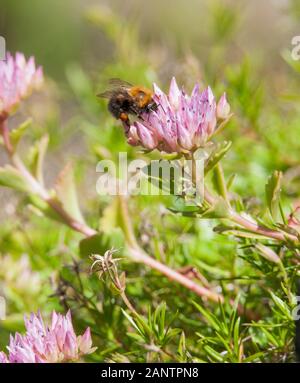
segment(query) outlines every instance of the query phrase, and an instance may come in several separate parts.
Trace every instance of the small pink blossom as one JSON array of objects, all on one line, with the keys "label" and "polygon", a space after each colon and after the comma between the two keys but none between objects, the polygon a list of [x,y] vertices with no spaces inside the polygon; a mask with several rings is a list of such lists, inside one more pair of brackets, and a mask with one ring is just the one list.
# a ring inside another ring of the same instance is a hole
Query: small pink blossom
[{"label": "small pink blossom", "polygon": [[225,120],[226,119],[230,116],[230,106],[227,100],[225,92],[220,99],[217,105],[217,118]]},{"label": "small pink blossom", "polygon": [[16,53],[15,57],[8,53],[5,61],[0,61],[0,119],[4,119],[15,110],[21,100],[29,96],[33,90],[37,89],[41,84],[43,80],[43,73],[41,67],[36,68],[34,57],[30,57],[28,61],[27,61],[22,53]]},{"label": "small pink blossom", "polygon": [[8,348],[8,356],[4,352],[0,352],[0,363],[52,363],[72,361],[77,361],[84,355],[94,352],[97,348],[92,348],[92,341],[89,327],[87,328],[83,335],[77,337],[74,331],[70,311],[64,316],[53,311],[52,318],[50,326],[45,326],[41,314],[31,314],[29,318],[24,318],[26,330],[25,336],[18,333],[10,337],[10,342]]},{"label": "small pink blossom", "polygon": [[142,114],[140,120],[133,123],[126,131],[128,142],[132,146],[140,145],[146,149],[150,150],[157,149],[163,152],[170,153],[175,152],[180,153],[193,151],[205,145],[215,130],[217,122],[217,118],[225,118],[229,115],[230,107],[224,94],[220,100],[217,107],[215,99],[210,87],[201,92],[197,83],[189,97],[183,90],[179,88],[174,77],[167,96],[158,86],[154,84],[154,94],[153,99],[157,105],[157,109],[150,112]]}]

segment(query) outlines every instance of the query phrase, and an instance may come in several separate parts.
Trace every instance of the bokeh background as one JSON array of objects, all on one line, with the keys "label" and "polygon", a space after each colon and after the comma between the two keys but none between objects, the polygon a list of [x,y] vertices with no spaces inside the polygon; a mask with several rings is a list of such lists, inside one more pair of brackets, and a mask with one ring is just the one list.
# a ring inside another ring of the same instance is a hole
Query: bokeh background
[{"label": "bokeh background", "polygon": [[[218,98],[226,90],[234,117],[222,134],[222,139],[233,141],[233,147],[223,164],[226,177],[236,174],[233,191],[240,194],[246,207],[255,215],[263,204],[266,179],[276,169],[284,171],[283,206],[286,211],[299,199],[300,173],[299,159],[300,141],[300,62],[293,61],[291,56],[293,36],[300,35],[300,0],[294,0],[164,0],[143,1],[139,0],[0,0],[0,34],[6,38],[8,51],[22,51],[27,56],[34,55],[38,64],[43,66],[47,84],[42,91],[30,98],[12,120],[11,125],[16,125],[31,115],[34,120],[19,150],[29,163],[34,152],[34,146],[47,132],[49,136],[49,148],[45,163],[45,179],[48,186],[52,185],[65,163],[71,160],[74,165],[80,203],[90,224],[101,228],[108,238],[102,250],[112,244],[116,246],[118,234],[113,227],[113,206],[107,198],[98,198],[95,187],[97,179],[95,167],[98,160],[105,158],[117,159],[118,151],[127,151],[132,158],[142,155],[126,144],[122,130],[107,112],[105,101],[99,101],[95,95],[106,88],[108,78],[118,77],[131,82],[150,86],[155,81],[166,91],[172,76],[189,91],[197,80],[203,86],[210,85]],[[1,324],[2,337],[0,343],[5,344],[10,331],[22,328],[22,314],[40,308],[46,313],[59,305],[57,285],[58,273],[65,264],[78,256],[79,235],[40,216],[24,197],[8,189],[0,188],[0,289],[8,299],[8,320]],[[163,246],[162,260],[175,268],[192,264],[199,267],[211,282],[249,272],[237,259],[238,250],[233,240],[213,235],[211,223],[203,224],[202,220],[195,224],[175,217],[163,219],[165,198],[150,199],[146,196],[135,199],[132,204],[135,228],[145,248],[153,250],[152,238],[158,238],[155,246]],[[133,280],[128,293],[141,306],[167,298],[170,310],[183,309],[182,327],[195,325],[188,319],[194,315],[190,307],[184,307],[185,297],[179,302],[169,296],[181,296],[180,286],[171,290],[169,285],[160,286],[159,276],[150,274],[145,285],[143,269],[127,264],[127,270]],[[100,337],[98,341],[104,350],[101,357],[121,347],[111,333],[124,330],[112,308],[115,298],[111,299],[108,312],[95,323],[88,321],[78,307],[79,326],[91,325]],[[0,166],[8,159],[0,150]],[[109,326],[115,322],[119,329],[108,332]],[[242,283],[232,288],[246,288]],[[263,349],[265,340],[259,340],[259,344]],[[260,297],[261,290],[253,295]],[[68,268],[63,277],[68,278]]]}]

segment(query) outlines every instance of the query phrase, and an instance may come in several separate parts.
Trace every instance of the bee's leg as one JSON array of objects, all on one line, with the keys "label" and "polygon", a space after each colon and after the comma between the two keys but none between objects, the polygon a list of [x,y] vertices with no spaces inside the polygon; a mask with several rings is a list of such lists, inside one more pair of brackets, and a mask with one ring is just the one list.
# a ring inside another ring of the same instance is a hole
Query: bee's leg
[{"label": "bee's leg", "polygon": [[137,114],[138,118],[142,120],[143,121],[148,121],[149,119],[149,113],[153,111],[157,110],[158,107],[156,103],[152,103],[148,105],[143,109],[144,115],[145,117],[146,115],[146,118],[141,115],[141,113],[139,113]]},{"label": "bee's leg", "polygon": [[121,112],[119,118],[123,123],[123,125],[125,129],[125,133],[128,133],[130,126],[130,121],[127,113],[122,112],[122,114]]},{"label": "bee's leg", "polygon": [[160,104],[156,104],[158,110],[158,107],[161,107],[164,113],[166,113],[165,109],[163,108],[162,104],[158,103]]},{"label": "bee's leg", "polygon": [[158,108],[158,104],[154,102],[153,102],[149,104],[147,108],[149,112],[150,111],[156,111]]},{"label": "bee's leg", "polygon": [[133,105],[131,105],[129,109],[129,113],[130,113],[139,117],[140,111],[140,109],[139,109]]},{"label": "bee's leg", "polygon": [[137,115],[137,116],[141,121],[145,121],[145,120],[139,112]]},{"label": "bee's leg", "polygon": [[133,105],[131,105],[129,110],[129,114],[130,112],[131,114],[136,116],[136,117],[142,121],[144,121],[144,119],[141,114],[141,111],[144,111],[142,110],[141,109],[136,107]]},{"label": "bee's leg", "polygon": [[127,113],[122,112],[119,117],[121,121],[129,125],[129,117]]}]

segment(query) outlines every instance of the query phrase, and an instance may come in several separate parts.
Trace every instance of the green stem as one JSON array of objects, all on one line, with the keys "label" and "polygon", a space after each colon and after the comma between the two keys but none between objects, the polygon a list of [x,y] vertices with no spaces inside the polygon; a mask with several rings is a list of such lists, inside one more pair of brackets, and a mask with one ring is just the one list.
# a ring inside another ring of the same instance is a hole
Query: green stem
[{"label": "green stem", "polygon": [[0,134],[1,134],[3,138],[3,142],[9,156],[13,154],[14,150],[12,145],[10,141],[8,125],[7,124],[7,116],[3,116],[5,115],[1,116],[0,117]]},{"label": "green stem", "polygon": [[139,317],[139,315],[127,297],[125,293],[126,292],[122,292],[120,295],[124,302],[127,307],[134,315]]},{"label": "green stem", "polygon": [[[243,227],[251,232],[273,239],[279,241],[285,241],[288,239],[294,242],[299,242],[297,236],[287,233],[283,233],[279,231],[273,230],[260,225],[256,222],[248,219],[244,217],[235,211],[231,207],[229,210],[229,214],[227,218],[233,222]],[[216,201],[214,196],[205,188],[205,195],[204,197],[205,201],[212,205],[214,205]]]},{"label": "green stem", "polygon": [[228,206],[230,206],[230,204],[228,196],[227,188],[224,176],[224,173],[221,165],[219,161],[218,163],[214,169],[213,168],[214,174],[215,182],[217,186],[218,190],[220,194],[224,199],[227,203]]},{"label": "green stem", "polygon": [[129,214],[127,202],[124,196],[118,195],[117,197],[120,209],[120,219],[121,227],[125,235],[126,241],[129,246],[133,248],[138,247],[131,220]]},{"label": "green stem", "polygon": [[135,248],[129,248],[130,252],[134,257],[135,260],[149,266],[149,267],[158,271],[166,276],[167,278],[180,284],[198,295],[198,296],[205,297],[210,300],[216,302],[223,302],[224,300],[223,296],[212,291],[202,286],[178,272],[159,262],[147,254],[139,247]]}]

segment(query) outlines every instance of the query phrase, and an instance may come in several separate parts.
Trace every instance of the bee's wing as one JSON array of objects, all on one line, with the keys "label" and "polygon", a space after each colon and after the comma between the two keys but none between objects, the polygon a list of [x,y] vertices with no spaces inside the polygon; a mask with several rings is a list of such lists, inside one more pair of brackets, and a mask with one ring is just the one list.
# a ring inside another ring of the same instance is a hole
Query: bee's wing
[{"label": "bee's wing", "polygon": [[109,99],[110,98],[115,94],[115,90],[107,90],[101,93],[97,94],[97,97],[101,98],[105,98]]},{"label": "bee's wing", "polygon": [[131,86],[133,85],[128,82],[124,80],[122,80],[118,78],[112,78],[110,79],[109,80],[109,84],[114,87],[119,87],[124,88],[133,87]]},{"label": "bee's wing", "polygon": [[109,89],[97,95],[98,97],[103,98],[110,98],[117,93],[124,90],[125,89],[132,87],[132,85],[128,82],[124,80],[122,80],[118,78],[112,78],[108,80],[109,85]]}]

